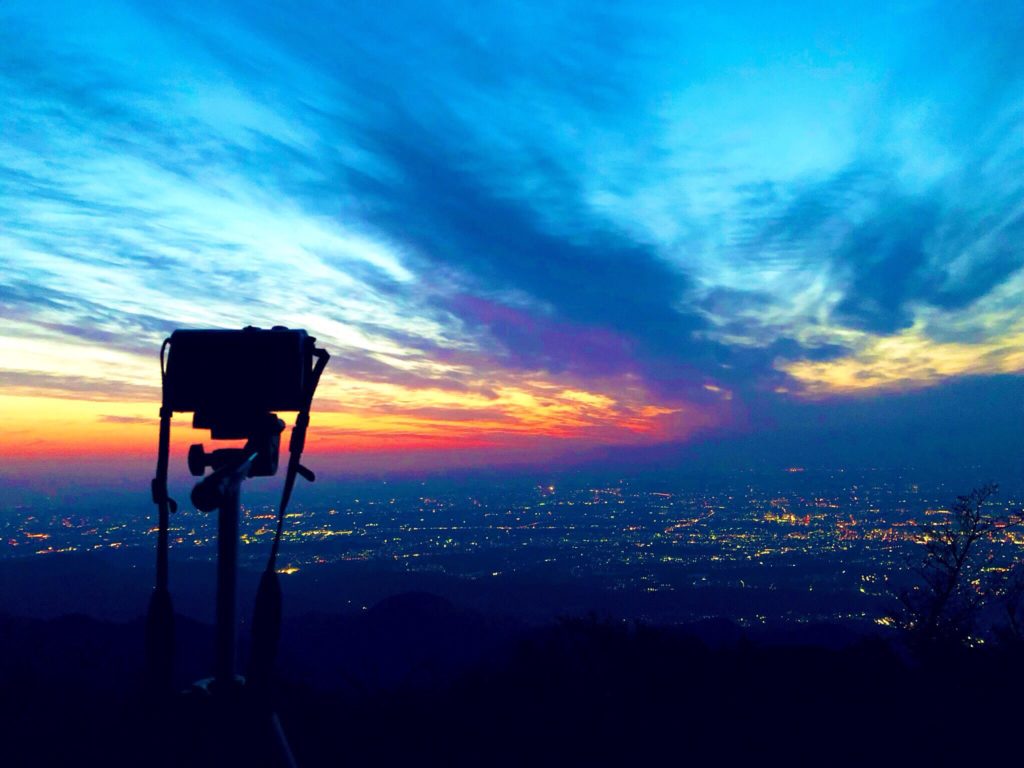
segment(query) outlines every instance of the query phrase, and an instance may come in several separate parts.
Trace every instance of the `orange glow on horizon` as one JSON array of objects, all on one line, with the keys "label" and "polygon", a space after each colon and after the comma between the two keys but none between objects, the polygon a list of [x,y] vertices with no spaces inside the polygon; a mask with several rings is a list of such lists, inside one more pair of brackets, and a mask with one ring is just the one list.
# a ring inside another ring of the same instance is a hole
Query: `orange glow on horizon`
[{"label": "orange glow on horizon", "polygon": [[[663,402],[653,396],[636,376],[626,373],[583,382],[570,375],[502,369],[485,358],[444,364],[424,357],[390,361],[381,379],[359,378],[347,372],[344,350],[337,352],[316,394],[307,446],[309,453],[354,456],[407,453],[437,463],[431,455],[460,464],[510,456],[539,458],[596,446],[633,445],[683,440],[695,431],[720,423],[724,405]],[[0,393],[0,411],[4,414],[5,438],[0,445],[0,457],[25,461],[82,460],[90,456],[150,457],[156,450],[160,390],[156,353],[145,355],[83,344],[59,333],[28,342],[9,334],[21,328],[0,332],[0,368],[10,374]],[[209,442],[209,433],[191,430],[191,414],[176,414],[172,423],[172,451],[183,453],[192,442]],[[295,414],[281,414],[290,429]]]},{"label": "orange glow on horizon", "polygon": [[[564,444],[565,449],[582,446],[642,444],[677,439],[714,422],[712,414],[687,406],[667,406],[647,402],[637,387],[627,387],[617,394],[593,392],[533,377],[473,391],[420,388],[336,377],[325,381],[315,403],[306,450],[315,454],[437,453],[527,451],[543,442],[548,453],[552,444]],[[28,459],[58,459],[91,456],[148,456],[156,450],[158,403],[133,400],[74,398],[74,393],[21,391],[0,395],[0,410],[5,414],[6,438],[0,446],[0,457]],[[191,430],[191,414],[175,414],[172,424],[172,452],[183,454],[191,443],[209,441],[209,433]],[[295,414],[280,414],[290,429]]]}]

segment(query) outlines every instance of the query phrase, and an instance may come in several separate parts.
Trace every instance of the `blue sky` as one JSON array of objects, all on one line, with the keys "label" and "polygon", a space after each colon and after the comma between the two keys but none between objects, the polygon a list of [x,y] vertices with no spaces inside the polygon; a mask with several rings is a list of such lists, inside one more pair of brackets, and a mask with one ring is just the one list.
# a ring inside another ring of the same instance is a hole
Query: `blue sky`
[{"label": "blue sky", "polygon": [[[154,395],[153,352],[172,327],[284,324],[309,328],[336,354],[323,401],[336,444],[354,433],[371,454],[384,444],[464,458],[444,435],[495,456],[602,446],[689,442],[720,433],[801,429],[815,409],[865,401],[879,413],[970,379],[971,398],[1017,383],[1024,364],[1024,246],[1024,8],[1018,3],[811,3],[766,4],[440,3],[12,3],[0,7],[0,259],[0,394],[10,405],[59,399],[85,403],[74,418],[105,424],[143,416]],[[71,445],[26,423],[25,434],[45,454]],[[936,425],[942,412],[923,409],[921,419]]]}]

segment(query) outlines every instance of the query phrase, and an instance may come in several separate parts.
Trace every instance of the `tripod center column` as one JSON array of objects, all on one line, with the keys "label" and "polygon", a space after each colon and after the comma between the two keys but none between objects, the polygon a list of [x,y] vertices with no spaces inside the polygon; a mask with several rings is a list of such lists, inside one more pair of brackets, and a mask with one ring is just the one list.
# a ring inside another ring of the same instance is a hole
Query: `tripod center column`
[{"label": "tripod center column", "polygon": [[218,543],[215,648],[215,681],[222,690],[228,690],[235,682],[237,639],[236,619],[237,611],[237,563],[240,502],[240,479],[232,478],[225,486],[218,514]]}]

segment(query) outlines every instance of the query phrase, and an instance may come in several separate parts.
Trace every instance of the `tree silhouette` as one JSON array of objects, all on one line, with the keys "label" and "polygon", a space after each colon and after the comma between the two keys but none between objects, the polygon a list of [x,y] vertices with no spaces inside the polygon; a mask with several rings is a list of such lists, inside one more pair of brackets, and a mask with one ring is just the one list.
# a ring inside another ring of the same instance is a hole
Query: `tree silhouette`
[{"label": "tree silhouette", "polygon": [[1018,562],[1008,569],[998,584],[996,591],[1001,615],[1001,620],[996,629],[996,636],[1002,644],[1020,647],[1024,645],[1024,562]]},{"label": "tree silhouette", "polygon": [[979,614],[992,586],[982,570],[982,558],[978,543],[989,535],[996,522],[984,509],[986,503],[997,490],[996,484],[987,484],[963,496],[958,496],[949,516],[941,521],[930,522],[920,525],[920,534],[925,544],[925,556],[917,572],[920,582],[898,594],[900,607],[892,616],[897,626],[904,630],[916,650],[923,651],[961,647],[972,644]]}]

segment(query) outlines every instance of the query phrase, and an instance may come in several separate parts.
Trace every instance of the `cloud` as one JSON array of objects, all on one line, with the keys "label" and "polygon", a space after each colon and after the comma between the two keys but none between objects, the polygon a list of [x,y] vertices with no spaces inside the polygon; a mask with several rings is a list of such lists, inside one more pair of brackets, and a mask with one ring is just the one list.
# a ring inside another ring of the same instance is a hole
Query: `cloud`
[{"label": "cloud", "polygon": [[0,91],[12,108],[0,142],[1,306],[10,324],[0,335],[0,364],[6,388],[98,398],[98,381],[109,380],[110,398],[149,393],[158,342],[175,326],[304,325],[335,353],[323,400],[342,410],[356,394],[362,407],[426,420],[458,409],[432,393],[478,398],[480,419],[508,391],[530,391],[527,380],[612,401],[598,430],[628,432],[644,421],[667,440],[692,434],[692,424],[724,423],[764,396],[921,386],[972,373],[1017,370],[1015,345],[1024,315],[1016,298],[1024,255],[1022,67],[1012,44],[1021,26],[1020,10],[942,12],[910,7],[854,15],[822,7],[795,17],[752,5],[742,14],[655,4],[641,9],[598,3],[516,3],[500,11],[469,5],[310,6],[305,12],[241,2],[205,7],[177,3],[55,14],[19,4],[0,24]]},{"label": "cloud", "polygon": [[160,397],[159,388],[135,385],[104,379],[21,371],[0,371],[0,386],[5,394],[20,395],[39,395],[55,397],[69,397],[74,399],[119,402],[136,402],[159,403]]},{"label": "cloud", "polygon": [[154,425],[158,423],[158,419],[151,418],[127,416],[104,414],[99,417],[99,421],[116,424],[127,424]]},{"label": "cloud", "polygon": [[833,318],[844,326],[881,334],[889,334],[913,325],[912,308],[907,305],[911,300],[934,293],[934,288],[928,284],[936,278],[934,272],[928,269],[927,239],[936,226],[938,216],[934,206],[925,203],[885,200],[878,200],[879,213],[852,231],[834,257],[837,266],[850,272],[842,298],[833,309]]}]

